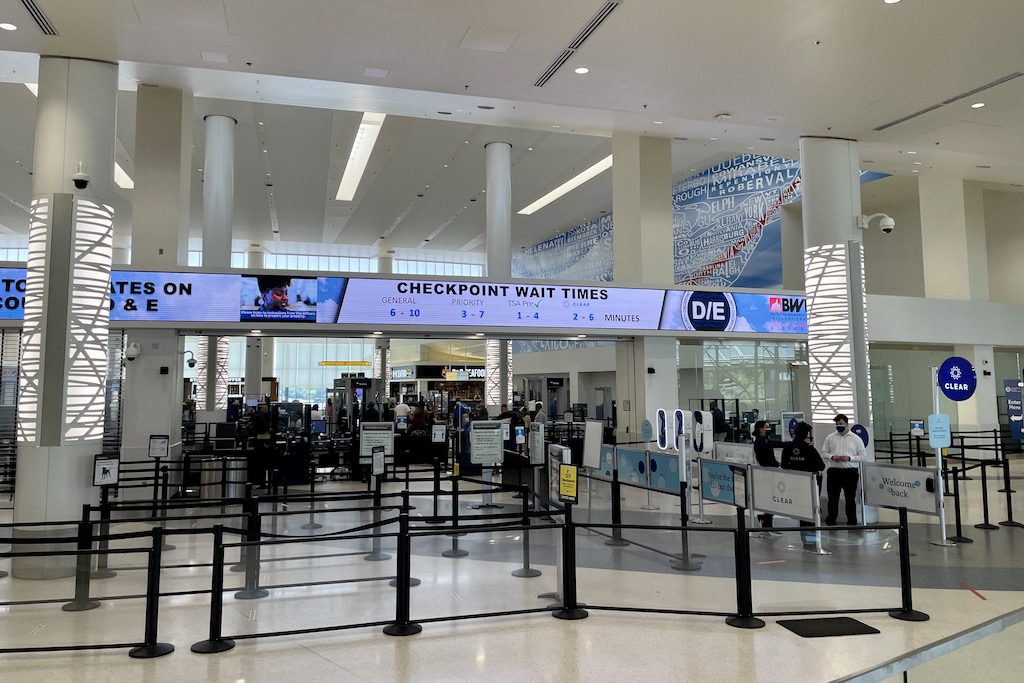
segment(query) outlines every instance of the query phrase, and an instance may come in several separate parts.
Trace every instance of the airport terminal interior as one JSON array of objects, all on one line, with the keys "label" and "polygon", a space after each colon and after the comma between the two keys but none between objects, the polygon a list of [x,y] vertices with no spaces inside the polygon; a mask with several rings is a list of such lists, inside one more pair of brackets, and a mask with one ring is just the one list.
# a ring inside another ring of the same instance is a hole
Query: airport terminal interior
[{"label": "airport terminal interior", "polygon": [[1024,311],[1018,298],[1024,254],[1024,5],[1018,0],[698,1],[247,0],[0,0],[0,679],[14,681],[449,681],[453,680],[916,681],[1021,681],[1024,657]]}]

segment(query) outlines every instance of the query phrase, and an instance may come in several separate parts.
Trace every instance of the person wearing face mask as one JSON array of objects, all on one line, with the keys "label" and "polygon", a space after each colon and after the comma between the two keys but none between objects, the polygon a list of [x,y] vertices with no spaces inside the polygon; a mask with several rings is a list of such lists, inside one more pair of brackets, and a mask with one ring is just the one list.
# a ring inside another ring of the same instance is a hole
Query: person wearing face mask
[{"label": "person wearing face mask", "polygon": [[[759,420],[754,423],[752,433],[754,438],[753,445],[754,456],[758,465],[764,467],[779,467],[779,463],[775,456],[774,450],[768,437],[769,427],[768,422]],[[762,513],[757,516],[763,529],[771,529],[773,525],[773,515],[769,513]]]},{"label": "person wearing face mask", "polygon": [[[780,466],[784,469],[815,473],[819,492],[821,487],[821,473],[826,467],[824,461],[814,445],[811,425],[801,421],[796,426],[793,433],[793,440],[783,447]],[[809,532],[801,531],[801,537],[805,550],[813,551],[816,544],[817,532]],[[812,522],[800,521],[800,526],[807,527],[815,526]]]},{"label": "person wearing face mask", "polygon": [[850,432],[848,417],[839,413],[834,419],[836,431],[826,437],[822,449],[822,454],[827,466],[826,488],[828,498],[827,515],[825,521],[826,525],[832,526],[837,523],[839,496],[840,492],[844,494],[847,525],[857,525],[857,517],[856,492],[859,478],[859,462],[866,458],[866,450],[860,437]]}]

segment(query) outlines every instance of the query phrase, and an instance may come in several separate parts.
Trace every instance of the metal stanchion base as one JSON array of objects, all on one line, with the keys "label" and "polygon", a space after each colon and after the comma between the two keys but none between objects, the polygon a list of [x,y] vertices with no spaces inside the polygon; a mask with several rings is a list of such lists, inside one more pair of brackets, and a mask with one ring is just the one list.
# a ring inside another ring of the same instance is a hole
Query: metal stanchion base
[{"label": "metal stanchion base", "polygon": [[422,626],[415,623],[400,624],[396,623],[388,626],[383,629],[383,633],[390,636],[409,636],[419,634],[422,630]]},{"label": "metal stanchion base", "polygon": [[560,595],[555,591],[551,591],[553,592],[548,592],[536,595],[538,599],[548,599],[561,600]]},{"label": "metal stanchion base", "polygon": [[999,526],[988,523],[975,524],[974,527],[978,529],[991,530],[998,530]]},{"label": "metal stanchion base", "polygon": [[514,570],[510,573],[513,577],[524,578],[530,578],[539,576],[543,575],[541,571],[533,568],[521,568]]},{"label": "metal stanchion base", "polygon": [[165,552],[167,551],[171,551],[176,549],[176,546],[166,543],[164,543],[161,549],[161,550]]},{"label": "metal stanchion base", "polygon": [[459,548],[453,548],[444,551],[440,554],[444,557],[451,558],[455,558],[467,556],[469,554],[466,550]]},{"label": "metal stanchion base", "polygon": [[653,505],[644,505],[640,506],[641,511],[642,510],[650,511],[659,510],[661,506]]},{"label": "metal stanchion base", "polygon": [[952,542],[947,539],[940,539],[942,540],[932,541],[929,544],[941,547],[955,547],[956,543]]},{"label": "metal stanchion base", "polygon": [[130,658],[143,659],[160,657],[172,653],[175,649],[173,645],[168,643],[155,643],[155,644],[138,647],[129,651]]},{"label": "metal stanchion base", "polygon": [[973,543],[973,539],[963,536],[952,536],[947,538],[947,540],[951,541],[958,544],[968,544]]},{"label": "metal stanchion base", "polygon": [[299,528],[306,530],[313,530],[323,528],[322,524],[315,522],[310,522],[303,525]]},{"label": "metal stanchion base", "polygon": [[732,616],[725,619],[725,623],[736,628],[751,629],[761,628],[765,626],[765,621],[755,617]]},{"label": "metal stanchion base", "polygon": [[504,507],[504,505],[491,503],[483,504],[471,505],[470,509],[478,510],[485,509],[500,509]]},{"label": "metal stanchion base", "polygon": [[[409,582],[409,586],[413,587],[421,585],[421,580],[415,577],[411,577]],[[389,586],[393,587],[397,587],[398,583],[397,579],[391,579],[389,582]]]},{"label": "metal stanchion base", "polygon": [[693,524],[708,525],[713,523],[713,521],[702,517],[697,517],[689,520],[689,522]]},{"label": "metal stanchion base", "polygon": [[552,616],[558,619],[565,620],[578,620],[587,618],[589,614],[586,610],[578,608],[570,609],[559,609],[553,612],[552,611]]},{"label": "metal stanchion base", "polygon": [[670,563],[670,568],[681,571],[697,571],[701,569],[702,564],[698,562],[693,562],[689,560],[685,561],[681,559]]},{"label": "metal stanchion base", "polygon": [[88,611],[100,607],[101,603],[95,600],[83,600],[79,601],[72,601],[61,606],[62,611],[71,612]]},{"label": "metal stanchion base", "polygon": [[607,546],[622,547],[631,545],[631,543],[621,538],[610,538],[603,543]]},{"label": "metal stanchion base", "polygon": [[232,649],[236,646],[234,640],[228,639],[219,639],[215,640],[208,640],[197,642],[191,646],[191,652],[199,654],[213,654],[227,651]]},{"label": "metal stanchion base", "polygon": [[234,598],[240,600],[250,600],[263,598],[269,595],[269,591],[261,588],[255,588],[257,589],[239,591],[234,594]]},{"label": "metal stanchion base", "polygon": [[819,556],[829,556],[833,554],[833,552],[829,550],[813,546],[811,547],[804,547],[804,552],[814,555]]},{"label": "metal stanchion base", "polygon": [[1000,521],[998,524],[1001,526],[1007,527],[1024,528],[1024,524],[1016,521]]},{"label": "metal stanchion base", "polygon": [[[1003,488],[1005,489],[998,489],[997,492],[1000,493],[1007,493],[1007,489]],[[1013,489],[1010,489],[1009,492],[1011,493],[1015,493],[1017,492]]]},{"label": "metal stanchion base", "polygon": [[442,525],[446,523],[445,519],[438,517],[426,517],[416,520],[421,521],[426,524],[433,525]]},{"label": "metal stanchion base", "polygon": [[892,618],[905,621],[918,622],[926,621],[930,619],[930,616],[926,613],[915,610],[896,609],[888,611],[888,615]]},{"label": "metal stanchion base", "polygon": [[382,561],[390,559],[391,555],[386,553],[380,552],[373,552],[365,555],[363,559],[367,561]]},{"label": "metal stanchion base", "polygon": [[238,563],[230,566],[228,571],[235,572],[245,572],[245,565],[243,561]]},{"label": "metal stanchion base", "polygon": [[[117,572],[113,570],[109,569],[98,569],[93,571],[90,575],[90,579],[103,579],[112,578],[117,576]],[[7,574],[4,572],[0,572],[0,579]]]}]

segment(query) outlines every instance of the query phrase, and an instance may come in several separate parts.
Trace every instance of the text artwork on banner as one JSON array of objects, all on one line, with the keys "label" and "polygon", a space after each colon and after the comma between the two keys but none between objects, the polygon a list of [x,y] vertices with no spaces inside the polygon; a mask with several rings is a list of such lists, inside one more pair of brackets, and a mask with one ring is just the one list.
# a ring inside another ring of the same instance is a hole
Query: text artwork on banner
[{"label": "text artwork on banner", "polygon": [[576,504],[577,500],[578,469],[574,464],[559,464],[559,501]]},{"label": "text artwork on banner", "polygon": [[[718,461],[700,458],[701,474],[700,494],[706,500],[741,507],[746,507],[744,474],[745,467]],[[741,487],[738,491],[736,485]]]},{"label": "text artwork on banner", "polygon": [[934,449],[943,448],[949,448],[951,444],[950,420],[949,415],[943,414],[932,414],[928,416],[928,432],[929,446]]},{"label": "text artwork on banner", "polygon": [[529,443],[530,463],[533,465],[539,465],[544,463],[545,452],[544,443],[545,438],[544,433],[544,423],[533,422],[530,426]]},{"label": "text artwork on banner", "polygon": [[938,470],[927,468],[877,463],[862,463],[864,501],[866,505],[891,508],[905,508],[911,511],[932,515],[939,515],[939,488],[936,484]]},{"label": "text artwork on banner", "polygon": [[967,400],[973,396],[977,387],[977,380],[974,366],[966,359],[955,355],[944,360],[938,370],[938,382],[940,390],[950,400],[959,402]]},{"label": "text artwork on banner", "polygon": [[476,421],[471,423],[471,448],[470,459],[472,464],[490,465],[502,462],[503,458],[503,423],[499,421]]},{"label": "text artwork on banner", "polygon": [[1020,379],[1003,379],[1005,397],[1007,405],[1007,411],[1010,428],[1014,438],[1019,440],[1024,439],[1024,410],[1022,410],[1022,389]]},{"label": "text artwork on banner", "polygon": [[119,459],[115,457],[103,455],[94,455],[93,486],[111,486],[117,484],[119,477]]},{"label": "text artwork on banner", "polygon": [[811,472],[800,472],[755,466],[751,470],[753,508],[760,512],[767,512],[784,516],[788,518],[811,522],[815,521],[814,494],[817,484],[816,475]]},{"label": "text artwork on banner", "polygon": [[[362,422],[360,430],[360,458],[372,459],[373,447],[383,447],[385,455],[394,456],[394,424],[390,422],[382,422],[374,423]],[[368,460],[363,464],[371,464]]]}]

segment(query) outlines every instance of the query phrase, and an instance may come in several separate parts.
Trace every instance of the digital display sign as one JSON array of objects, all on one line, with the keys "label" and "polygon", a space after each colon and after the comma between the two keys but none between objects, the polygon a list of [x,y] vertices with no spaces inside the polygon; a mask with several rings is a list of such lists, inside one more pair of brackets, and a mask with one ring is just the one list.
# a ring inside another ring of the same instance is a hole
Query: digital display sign
[{"label": "digital display sign", "polygon": [[[111,322],[288,322],[327,325],[354,325],[378,328],[405,326],[647,331],[807,335],[806,297],[782,294],[615,287],[550,283],[505,283],[378,278],[314,277],[279,273],[249,274],[169,273],[138,271],[114,271],[111,276],[110,315]],[[0,271],[0,320],[22,320],[24,314],[25,268],[7,268]]]}]

